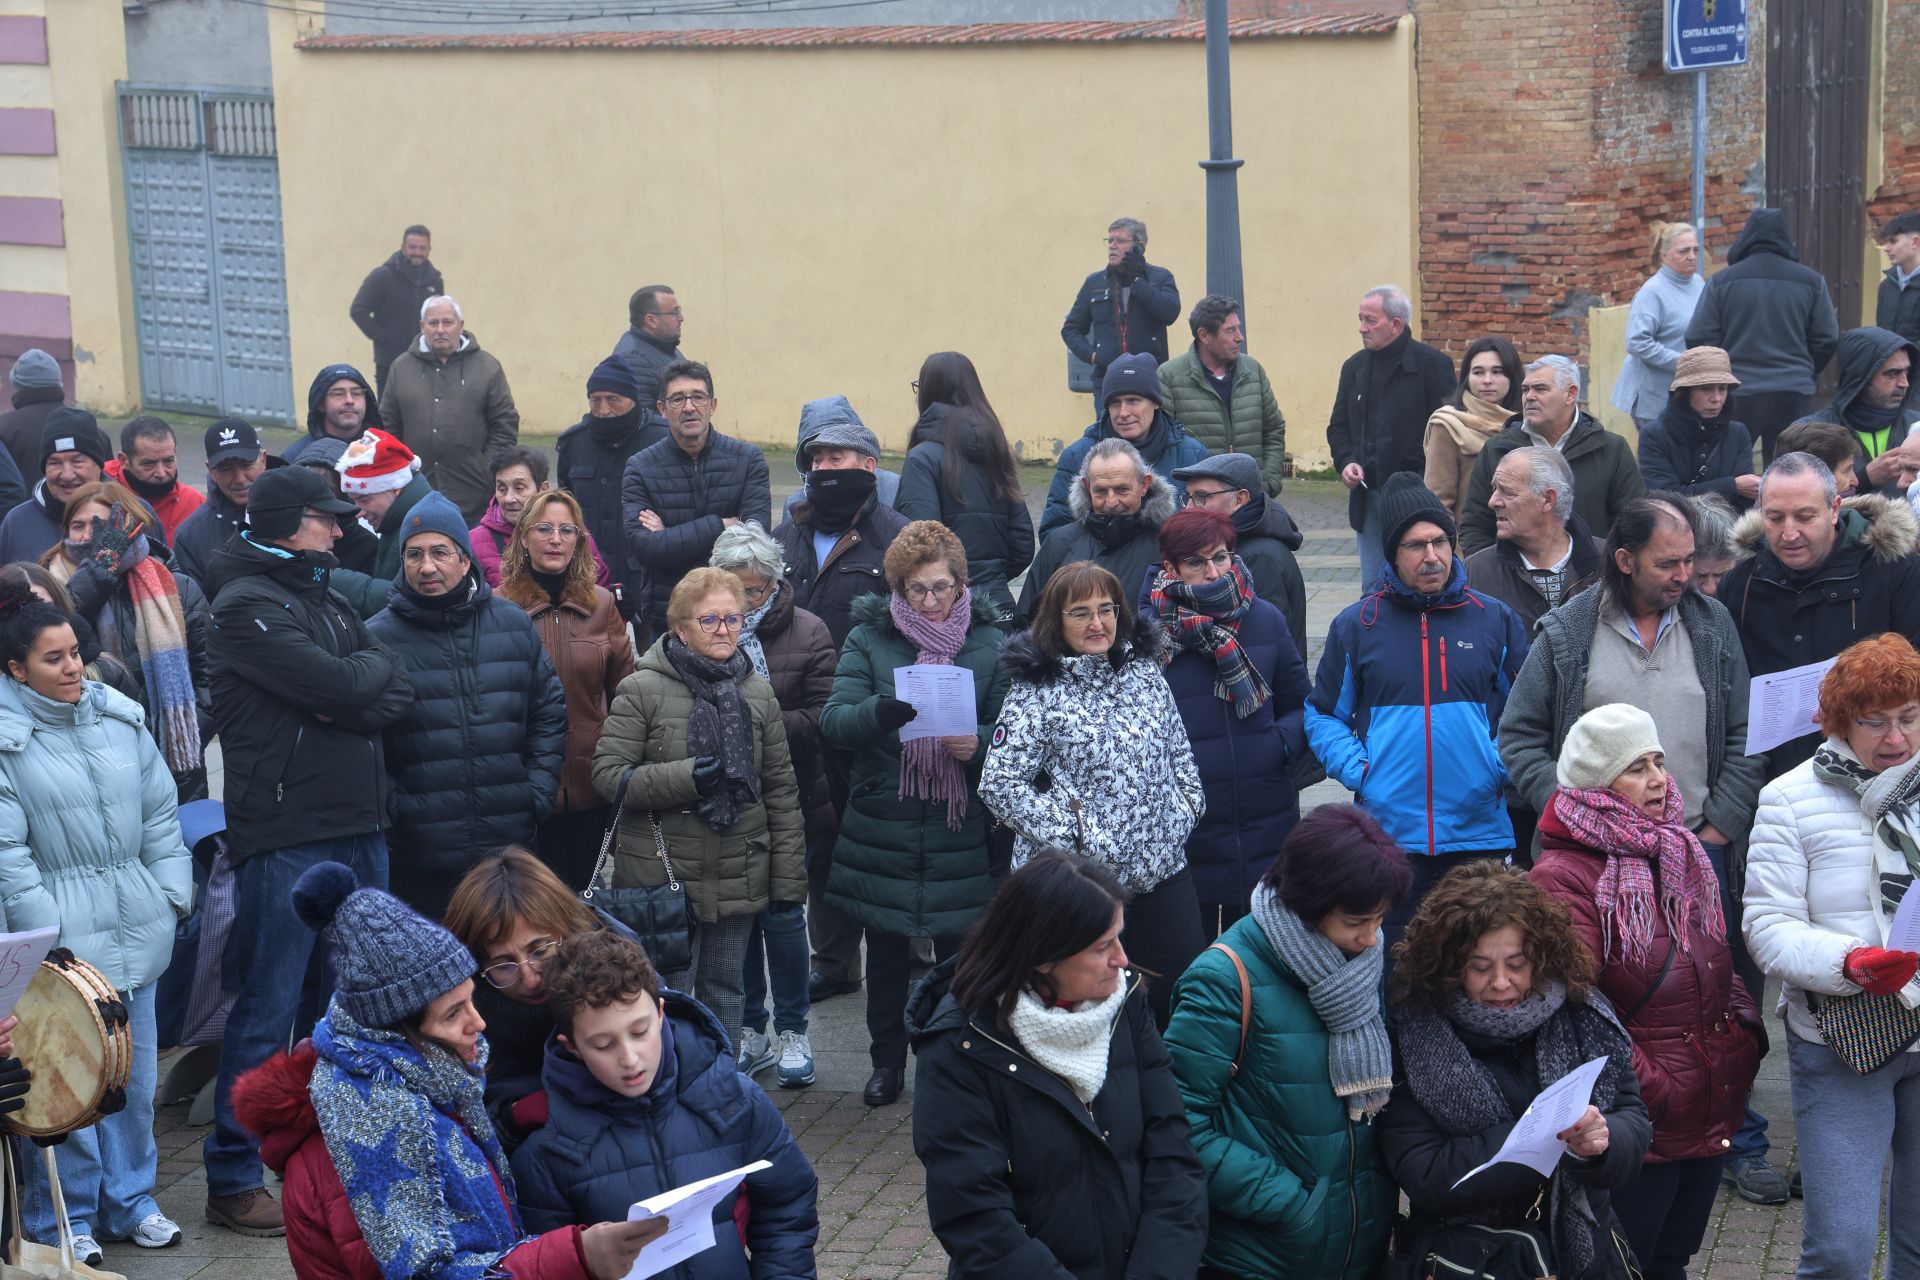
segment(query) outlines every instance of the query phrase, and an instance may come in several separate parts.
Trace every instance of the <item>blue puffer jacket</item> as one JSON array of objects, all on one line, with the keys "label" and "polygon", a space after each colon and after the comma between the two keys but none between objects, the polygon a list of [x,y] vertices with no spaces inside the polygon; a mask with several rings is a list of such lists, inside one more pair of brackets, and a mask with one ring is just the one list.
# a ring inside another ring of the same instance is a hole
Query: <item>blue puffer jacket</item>
[{"label": "blue puffer jacket", "polygon": [[[1185,503],[1185,483],[1172,478],[1174,471],[1203,461],[1209,456],[1207,447],[1165,410],[1160,409],[1144,439],[1133,442],[1151,469],[1166,480],[1173,492],[1176,509]],[[1081,438],[1066,446],[1060,454],[1042,514],[1038,537],[1043,540],[1051,531],[1072,523],[1075,517],[1069,506],[1069,495],[1088,454],[1099,441],[1118,437],[1104,411],[1100,419],[1086,428]]]},{"label": "blue puffer jacket", "polygon": [[1511,849],[1515,838],[1501,797],[1508,778],[1495,744],[1495,728],[1528,648],[1524,626],[1508,605],[1467,588],[1464,562],[1455,557],[1447,587],[1437,595],[1416,594],[1387,564],[1380,587],[1340,613],[1332,626],[1306,710],[1308,740],[1330,776],[1349,788],[1395,840],[1414,854]]},{"label": "blue puffer jacket", "polygon": [[478,856],[509,842],[531,842],[535,824],[552,811],[563,765],[567,726],[564,693],[532,620],[522,609],[493,594],[475,570],[465,581],[466,600],[447,607],[428,606],[399,578],[393,585],[387,608],[367,623],[369,633],[403,663],[416,695],[411,707],[385,730],[386,764],[396,784],[395,822],[389,833],[391,892],[433,920],[442,914],[457,880]]},{"label": "blue puffer jacket", "polygon": [[1310,689],[1307,674],[1282,613],[1257,597],[1239,627],[1238,636],[1244,654],[1269,685],[1272,697],[1245,719],[1235,716],[1232,704],[1214,693],[1216,662],[1207,654],[1179,648],[1164,673],[1187,731],[1206,796],[1206,811],[1187,839],[1187,857],[1199,901],[1243,906],[1299,817],[1298,796],[1291,774],[1291,763],[1305,754],[1304,703]]},{"label": "blue puffer jacket", "polygon": [[543,1078],[547,1093],[549,1121],[514,1153],[512,1163],[526,1226],[535,1233],[568,1224],[625,1220],[629,1207],[639,1200],[764,1159],[773,1167],[749,1175],[742,1186],[747,1205],[744,1248],[730,1201],[715,1209],[714,1246],[661,1275],[677,1280],[809,1280],[816,1275],[814,1248],[818,1237],[817,1178],[770,1098],[736,1069],[735,1055],[715,1015],[689,996],[667,990],[660,1066],[647,1094],[625,1099],[598,1083],[580,1059],[550,1038]]}]

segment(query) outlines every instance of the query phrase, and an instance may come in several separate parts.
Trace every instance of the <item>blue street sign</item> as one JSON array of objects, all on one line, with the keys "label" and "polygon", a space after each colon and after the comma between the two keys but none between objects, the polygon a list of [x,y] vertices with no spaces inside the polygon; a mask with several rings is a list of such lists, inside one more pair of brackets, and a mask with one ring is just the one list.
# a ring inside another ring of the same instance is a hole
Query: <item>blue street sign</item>
[{"label": "blue street sign", "polygon": [[1665,22],[1664,63],[1667,72],[1679,73],[1742,65],[1748,60],[1748,0],[1665,0],[1664,13]]}]

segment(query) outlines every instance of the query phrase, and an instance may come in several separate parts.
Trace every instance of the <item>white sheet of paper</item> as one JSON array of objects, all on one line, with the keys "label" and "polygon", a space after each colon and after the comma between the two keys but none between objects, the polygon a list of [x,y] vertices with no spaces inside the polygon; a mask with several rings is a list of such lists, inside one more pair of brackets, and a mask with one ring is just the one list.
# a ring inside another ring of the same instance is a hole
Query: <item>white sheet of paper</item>
[{"label": "white sheet of paper", "polygon": [[25,932],[0,934],[0,1020],[10,1015],[46,956],[55,945],[59,935],[59,926],[50,926]]},{"label": "white sheet of paper", "polygon": [[918,716],[900,729],[901,742],[929,737],[973,736],[979,733],[973,672],[964,666],[927,664],[894,668],[895,696],[917,708]]},{"label": "white sheet of paper", "polygon": [[631,1205],[627,1221],[637,1222],[665,1215],[669,1224],[665,1234],[642,1248],[625,1280],[644,1280],[715,1245],[712,1215],[718,1205],[731,1197],[745,1176],[772,1166],[764,1160],[686,1185]]},{"label": "white sheet of paper", "polygon": [[1593,1087],[1609,1058],[1603,1055],[1586,1063],[1542,1090],[1515,1124],[1504,1143],[1491,1159],[1465,1174],[1453,1184],[1456,1188],[1473,1176],[1500,1162],[1522,1163],[1549,1177],[1568,1146],[1556,1136],[1575,1125],[1590,1104]]},{"label": "white sheet of paper", "polygon": [[1816,731],[1819,686],[1835,658],[1752,678],[1750,685],[1746,754],[1755,755]]},{"label": "white sheet of paper", "polygon": [[1886,945],[1887,950],[1920,952],[1920,881],[1908,887],[1901,899],[1890,925]]}]

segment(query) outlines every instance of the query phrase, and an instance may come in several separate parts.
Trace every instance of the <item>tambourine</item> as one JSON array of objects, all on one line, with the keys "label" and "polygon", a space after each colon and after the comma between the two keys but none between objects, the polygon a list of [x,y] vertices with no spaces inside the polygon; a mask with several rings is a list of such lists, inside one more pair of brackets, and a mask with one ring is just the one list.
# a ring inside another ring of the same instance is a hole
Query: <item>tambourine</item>
[{"label": "tambourine", "polygon": [[0,1116],[0,1126],[25,1136],[47,1138],[62,1136],[91,1125],[124,1108],[134,1049],[127,1010],[101,972],[59,947],[42,962],[14,1010],[21,1022],[12,1035],[16,1056],[31,1073],[32,1083],[21,1110]]}]

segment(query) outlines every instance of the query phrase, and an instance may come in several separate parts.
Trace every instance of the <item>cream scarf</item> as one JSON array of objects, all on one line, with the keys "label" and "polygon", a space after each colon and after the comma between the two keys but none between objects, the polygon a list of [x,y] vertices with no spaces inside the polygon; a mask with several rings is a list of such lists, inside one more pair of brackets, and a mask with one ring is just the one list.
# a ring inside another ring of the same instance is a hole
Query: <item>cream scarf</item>
[{"label": "cream scarf", "polygon": [[1040,1065],[1065,1081],[1083,1104],[1090,1104],[1105,1084],[1113,1026],[1121,1014],[1130,988],[1123,979],[1112,996],[1101,1002],[1085,1001],[1069,1009],[1047,1007],[1030,991],[1021,991],[1010,1020],[1010,1030],[1023,1049]]}]

